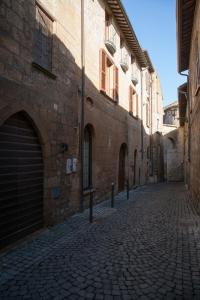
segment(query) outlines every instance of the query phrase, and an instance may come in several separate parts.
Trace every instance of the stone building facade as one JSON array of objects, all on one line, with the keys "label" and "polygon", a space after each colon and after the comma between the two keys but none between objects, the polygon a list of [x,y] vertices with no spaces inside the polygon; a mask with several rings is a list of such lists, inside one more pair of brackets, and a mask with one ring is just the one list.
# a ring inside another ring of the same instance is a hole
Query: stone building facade
[{"label": "stone building facade", "polygon": [[150,144],[152,129],[153,107],[157,106],[157,119],[160,118],[161,101],[156,101],[158,76],[152,66],[148,53],[142,50],[124,9],[120,1],[88,0],[83,1],[40,0],[18,1],[2,0],[0,12],[1,16],[0,23],[1,32],[0,59],[0,179],[1,214],[0,229],[2,234],[1,247],[43,226],[56,223],[88,205],[88,196],[91,189],[95,189],[94,201],[99,201],[109,195],[112,183],[115,183],[115,192],[123,191],[128,180],[130,187],[148,182],[150,174],[151,155]]},{"label": "stone building facade", "polygon": [[189,188],[198,211],[200,211],[200,179],[199,175],[200,169],[200,113],[200,1],[190,0],[183,1],[177,0],[177,35],[178,57],[178,72],[181,73],[188,70],[186,77],[186,83],[178,88],[179,100],[180,124],[183,128],[184,132],[184,151],[185,181]]},{"label": "stone building facade", "polygon": [[183,159],[184,153],[183,149],[184,139],[184,134],[182,129],[179,123],[179,110],[178,101],[175,101],[164,107],[163,124],[163,131],[162,129],[163,137],[163,145],[164,153],[163,157],[164,161],[164,179],[168,181],[183,181],[184,177],[184,173],[183,169],[184,163],[183,164],[184,158]]},{"label": "stone building facade", "polygon": [[175,101],[164,107],[163,123],[165,124],[176,125],[174,126],[179,126],[179,116],[178,101]]}]

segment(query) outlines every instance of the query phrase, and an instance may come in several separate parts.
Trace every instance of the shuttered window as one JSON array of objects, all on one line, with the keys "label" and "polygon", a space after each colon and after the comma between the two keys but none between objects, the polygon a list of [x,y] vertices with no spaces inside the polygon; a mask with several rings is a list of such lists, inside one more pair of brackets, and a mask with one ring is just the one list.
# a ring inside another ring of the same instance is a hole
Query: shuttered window
[{"label": "shuttered window", "polygon": [[133,116],[138,117],[138,96],[135,91],[133,87],[131,85],[129,88],[129,111]]},{"label": "shuttered window", "polygon": [[118,69],[114,64],[113,62],[106,53],[104,49],[101,49],[100,52],[100,90],[102,91],[116,102],[118,101],[118,86],[119,82],[118,75]]},{"label": "shuttered window", "polygon": [[114,70],[114,99],[117,103],[118,99],[118,69],[115,65]]},{"label": "shuttered window", "polygon": [[135,114],[137,118],[138,116],[138,94],[136,94],[136,114]]},{"label": "shuttered window", "polygon": [[39,5],[36,5],[36,21],[35,40],[34,59],[37,64],[38,64],[49,71],[53,70],[52,69],[52,47],[53,27],[53,21]]},{"label": "shuttered window", "polygon": [[149,102],[147,102],[146,105],[146,126],[149,127],[150,125],[150,111]]},{"label": "shuttered window", "polygon": [[100,90],[104,91],[105,93],[106,89],[106,54],[104,50],[102,48],[100,51]]},{"label": "shuttered window", "polygon": [[133,89],[130,85],[129,90],[129,112],[133,113],[133,103],[134,105],[133,100]]}]

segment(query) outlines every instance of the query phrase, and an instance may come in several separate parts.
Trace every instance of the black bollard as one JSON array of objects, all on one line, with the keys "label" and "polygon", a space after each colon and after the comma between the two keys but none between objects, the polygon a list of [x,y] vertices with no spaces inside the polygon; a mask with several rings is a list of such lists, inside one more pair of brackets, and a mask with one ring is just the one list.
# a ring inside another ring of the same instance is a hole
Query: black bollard
[{"label": "black bollard", "polygon": [[127,201],[129,198],[129,181],[127,179]]},{"label": "black bollard", "polygon": [[111,206],[113,209],[114,205],[114,183],[112,183],[111,192]]},{"label": "black bollard", "polygon": [[89,220],[91,224],[93,221],[93,190],[91,186],[90,191],[90,197],[89,210],[90,208],[89,215]]}]

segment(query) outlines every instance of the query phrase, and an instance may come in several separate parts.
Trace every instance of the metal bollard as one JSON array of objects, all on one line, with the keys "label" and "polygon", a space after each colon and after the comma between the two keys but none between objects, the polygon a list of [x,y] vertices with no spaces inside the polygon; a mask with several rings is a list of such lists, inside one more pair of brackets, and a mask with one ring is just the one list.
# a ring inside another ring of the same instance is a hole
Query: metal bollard
[{"label": "metal bollard", "polygon": [[114,183],[112,183],[111,192],[111,208],[115,207],[114,206]]},{"label": "metal bollard", "polygon": [[129,198],[129,181],[127,179],[127,201]]},{"label": "metal bollard", "polygon": [[93,190],[91,186],[90,193],[90,197],[89,210],[90,210],[89,213],[89,222],[92,223],[93,221]]}]

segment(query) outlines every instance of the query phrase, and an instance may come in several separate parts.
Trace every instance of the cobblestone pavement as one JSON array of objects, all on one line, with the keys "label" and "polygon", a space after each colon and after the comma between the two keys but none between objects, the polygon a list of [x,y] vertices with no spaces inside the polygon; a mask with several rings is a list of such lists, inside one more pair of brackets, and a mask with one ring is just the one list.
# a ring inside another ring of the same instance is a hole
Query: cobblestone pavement
[{"label": "cobblestone pavement", "polygon": [[0,300],[21,299],[102,299],[106,300],[115,299],[200,299],[200,221],[193,208],[182,184],[164,184],[145,186],[130,192],[130,199],[126,201],[126,193],[117,196],[115,208],[110,208],[110,200],[96,206],[94,212],[95,219],[93,224],[88,224],[88,211],[71,217],[62,224],[55,226],[41,234],[33,240],[24,243],[0,257]]}]

